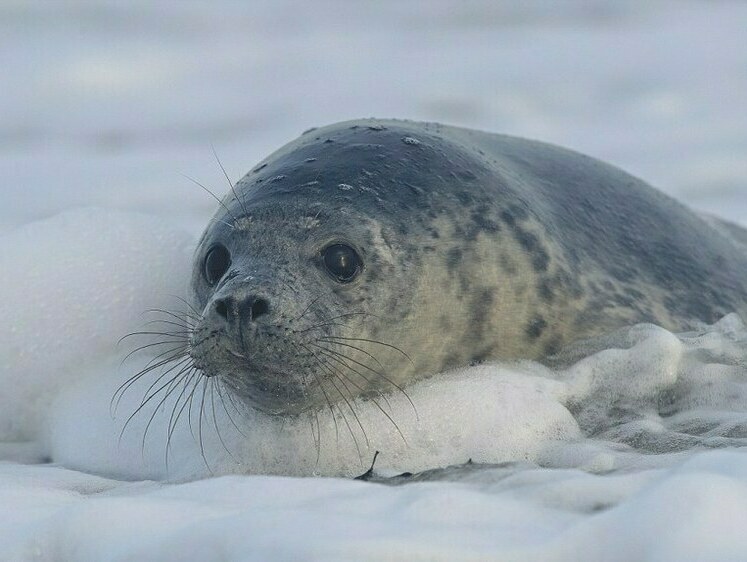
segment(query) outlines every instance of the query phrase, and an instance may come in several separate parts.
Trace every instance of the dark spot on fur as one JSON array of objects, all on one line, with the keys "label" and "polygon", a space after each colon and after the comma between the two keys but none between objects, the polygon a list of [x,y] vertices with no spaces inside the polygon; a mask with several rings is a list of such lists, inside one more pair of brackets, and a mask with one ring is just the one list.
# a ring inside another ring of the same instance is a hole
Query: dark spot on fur
[{"label": "dark spot on fur", "polygon": [[482,337],[495,296],[493,288],[482,288],[474,297],[471,303],[470,316],[473,322],[472,327],[472,334],[476,335],[478,338]]},{"label": "dark spot on fur", "polygon": [[524,207],[517,205],[512,205],[508,208],[513,215],[518,221],[524,221],[528,219],[529,215],[527,211]]},{"label": "dark spot on fur", "polygon": [[469,366],[474,366],[480,364],[489,359],[490,359],[493,354],[493,347],[489,346],[478,351],[472,355],[469,361]]},{"label": "dark spot on fur", "polygon": [[459,202],[464,205],[467,205],[473,202],[473,196],[470,192],[466,191],[456,191],[455,195]]},{"label": "dark spot on fur", "polygon": [[561,348],[561,340],[560,336],[553,336],[544,346],[543,350],[545,356],[549,356],[557,354]]},{"label": "dark spot on fur", "polygon": [[527,325],[525,329],[525,333],[531,340],[535,340],[539,338],[542,334],[547,325],[547,324],[544,318],[538,315],[536,315]]},{"label": "dark spot on fur", "polygon": [[507,210],[503,210],[500,215],[502,219],[508,226],[513,227],[516,223],[515,217]]},{"label": "dark spot on fur", "polygon": [[523,229],[517,225],[514,225],[514,236],[521,246],[530,254],[533,267],[537,271],[546,271],[549,264],[549,256],[543,247],[538,237],[534,234]]},{"label": "dark spot on fur", "polygon": [[626,288],[627,292],[629,296],[635,299],[641,300],[645,300],[646,299],[645,295],[641,292],[633,288]]},{"label": "dark spot on fur", "polygon": [[462,251],[459,247],[454,247],[449,250],[447,254],[446,262],[447,270],[452,274],[460,264],[462,259]]},{"label": "dark spot on fur", "polygon": [[506,254],[502,253],[499,258],[499,262],[502,268],[506,274],[510,275],[514,275],[517,270],[515,262]]},{"label": "dark spot on fur", "polygon": [[471,214],[472,220],[478,229],[488,233],[492,233],[499,232],[501,229],[500,225],[486,216],[484,208],[481,208]]},{"label": "dark spot on fur", "polygon": [[453,354],[448,354],[442,361],[440,369],[442,371],[448,370],[462,365],[462,362],[460,356]]},{"label": "dark spot on fur", "polygon": [[552,288],[548,279],[544,278],[539,281],[538,286],[538,292],[543,301],[550,303],[554,300],[554,292]]}]

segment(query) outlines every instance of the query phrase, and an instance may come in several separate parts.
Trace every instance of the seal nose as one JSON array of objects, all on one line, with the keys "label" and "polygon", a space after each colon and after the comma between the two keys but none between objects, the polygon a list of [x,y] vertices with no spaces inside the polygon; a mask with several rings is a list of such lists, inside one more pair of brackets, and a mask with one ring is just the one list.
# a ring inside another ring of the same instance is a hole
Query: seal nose
[{"label": "seal nose", "polygon": [[228,296],[221,298],[215,300],[213,306],[216,313],[226,321],[230,321],[228,317],[239,319],[243,319],[251,321],[255,320],[269,312],[269,302],[264,298],[251,295],[244,298],[236,298],[232,296]]}]

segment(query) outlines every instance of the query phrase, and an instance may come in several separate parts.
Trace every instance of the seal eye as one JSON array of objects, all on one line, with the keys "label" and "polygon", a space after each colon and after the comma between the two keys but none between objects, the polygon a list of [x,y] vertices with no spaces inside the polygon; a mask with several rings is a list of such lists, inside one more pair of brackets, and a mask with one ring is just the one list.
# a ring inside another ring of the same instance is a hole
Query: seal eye
[{"label": "seal eye", "polygon": [[217,245],[210,249],[206,256],[204,264],[204,274],[207,281],[211,286],[216,284],[223,276],[231,265],[231,259],[229,251],[222,245]]},{"label": "seal eye", "polygon": [[329,273],[339,281],[345,283],[352,281],[359,273],[362,267],[362,263],[358,255],[354,249],[349,246],[342,244],[333,244],[322,250],[322,256],[324,264]]}]

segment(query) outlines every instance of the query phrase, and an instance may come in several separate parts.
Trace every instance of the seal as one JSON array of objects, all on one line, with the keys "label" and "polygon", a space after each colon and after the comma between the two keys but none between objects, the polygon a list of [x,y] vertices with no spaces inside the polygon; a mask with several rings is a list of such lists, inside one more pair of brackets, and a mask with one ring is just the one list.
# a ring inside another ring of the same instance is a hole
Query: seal
[{"label": "seal", "polygon": [[735,238],[747,239],[747,233],[739,227],[703,217],[623,171],[585,155],[540,142],[436,124],[388,120],[360,120],[311,130],[265,159],[237,183],[226,196],[197,246],[191,283],[195,311],[187,345],[195,368],[208,377],[216,377],[245,404],[270,414],[293,415],[312,409],[348,404],[355,398],[375,399],[428,375],[488,360],[546,359],[570,343],[644,321],[682,331],[732,312],[747,313],[747,248]]}]

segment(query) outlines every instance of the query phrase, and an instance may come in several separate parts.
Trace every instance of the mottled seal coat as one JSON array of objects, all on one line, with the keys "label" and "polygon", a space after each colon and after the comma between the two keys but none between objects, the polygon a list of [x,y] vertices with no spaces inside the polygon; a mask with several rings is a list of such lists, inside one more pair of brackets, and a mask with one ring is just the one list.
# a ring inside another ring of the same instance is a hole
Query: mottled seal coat
[{"label": "mottled seal coat", "polygon": [[747,313],[747,250],[735,238],[747,239],[741,228],[702,217],[627,173],[590,157],[540,142],[429,123],[364,119],[311,130],[267,158],[237,183],[222,203],[197,247],[192,285],[199,317],[190,337],[190,355],[206,376],[217,376],[246,403],[268,413],[291,414],[392,391],[429,374],[490,359],[541,359],[554,354],[565,344],[639,322],[651,322],[678,331],[732,312]]}]

